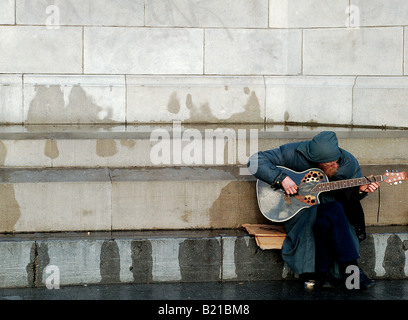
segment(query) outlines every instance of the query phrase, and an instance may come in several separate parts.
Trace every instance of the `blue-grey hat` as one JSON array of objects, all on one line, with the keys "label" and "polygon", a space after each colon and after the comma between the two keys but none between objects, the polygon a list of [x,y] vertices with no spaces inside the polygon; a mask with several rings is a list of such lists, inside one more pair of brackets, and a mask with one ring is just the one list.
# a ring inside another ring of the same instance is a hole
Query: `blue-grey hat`
[{"label": "blue-grey hat", "polygon": [[323,131],[317,135],[310,141],[306,141],[299,144],[297,150],[301,152],[309,161],[317,163],[322,163],[329,162],[337,160],[341,157],[341,152],[338,146],[338,142],[337,137],[335,132],[329,131]]}]

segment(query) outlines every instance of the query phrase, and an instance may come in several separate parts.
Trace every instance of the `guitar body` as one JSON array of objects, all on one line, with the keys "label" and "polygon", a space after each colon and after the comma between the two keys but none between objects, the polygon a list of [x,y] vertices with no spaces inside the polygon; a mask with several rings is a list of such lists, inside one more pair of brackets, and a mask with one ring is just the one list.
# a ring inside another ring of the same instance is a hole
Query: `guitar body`
[{"label": "guitar body", "polygon": [[284,222],[294,217],[297,213],[303,209],[314,205],[319,204],[319,196],[320,192],[315,192],[311,190],[319,183],[328,182],[328,179],[322,170],[314,168],[301,172],[296,172],[287,168],[278,166],[278,168],[288,175],[298,186],[298,193],[294,195],[287,195],[282,188],[277,189],[272,187],[267,183],[258,179],[256,185],[258,205],[262,214],[268,219],[274,222]]},{"label": "guitar body", "polygon": [[285,173],[295,182],[298,187],[298,193],[294,195],[287,195],[282,188],[273,188],[267,183],[258,179],[256,184],[258,205],[263,215],[268,219],[274,222],[283,222],[288,220],[295,216],[300,210],[319,204],[319,194],[322,192],[359,186],[369,184],[373,182],[385,182],[391,185],[395,185],[403,181],[407,180],[407,176],[406,172],[387,172],[382,175],[370,176],[371,178],[364,177],[335,181],[330,182],[322,170],[315,168],[300,172],[296,172],[285,167],[277,166],[281,171]]}]

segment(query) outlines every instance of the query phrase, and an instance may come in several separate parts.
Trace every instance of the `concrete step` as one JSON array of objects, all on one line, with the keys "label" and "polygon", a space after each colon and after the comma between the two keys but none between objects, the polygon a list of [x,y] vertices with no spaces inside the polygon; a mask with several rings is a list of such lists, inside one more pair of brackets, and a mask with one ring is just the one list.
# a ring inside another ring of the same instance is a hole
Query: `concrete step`
[{"label": "concrete step", "polygon": [[235,228],[245,223],[260,223],[264,220],[258,210],[255,191],[255,181],[252,176],[240,175],[238,167],[179,167],[177,168],[89,169],[2,169],[0,175],[0,232],[84,231],[109,230],[178,229],[219,228]]},{"label": "concrete step", "polygon": [[[0,236],[0,288],[19,287],[51,287],[71,285],[123,283],[187,282],[214,281],[242,281],[296,279],[296,277],[283,262],[280,250],[259,250],[253,237],[242,230],[219,230],[120,232],[87,233],[83,232],[16,234],[4,235]],[[408,279],[408,261],[407,257],[408,239],[408,227],[377,227],[368,229],[368,238],[361,243],[359,264],[369,276],[379,279]]]},{"label": "concrete step", "polygon": [[287,143],[310,139],[318,132],[324,130],[333,130],[337,132],[340,146],[354,154],[362,164],[408,164],[408,131],[317,127],[245,125],[216,126],[212,125],[187,125],[176,122],[171,125],[164,126],[142,125],[136,126],[88,125],[8,126],[0,126],[0,167],[42,168],[59,167],[69,168],[126,167],[135,167],[204,166],[245,165],[250,155],[260,150],[267,150]]},{"label": "concrete step", "polygon": [[[213,166],[215,167],[122,168],[58,169],[54,168],[38,169],[23,169],[7,168],[0,170],[0,232],[33,232],[88,231],[142,230],[161,229],[170,230],[179,229],[203,229],[236,228],[245,223],[263,223],[267,221],[259,211],[256,196],[256,181],[253,176],[241,174],[241,168],[228,166]],[[363,202],[367,225],[408,225],[408,204],[405,200],[405,196],[408,191],[408,184],[404,183],[397,186],[382,184],[380,191],[365,198]],[[363,166],[363,174],[383,174],[388,166]],[[407,164],[392,167],[401,171],[408,171]]]}]

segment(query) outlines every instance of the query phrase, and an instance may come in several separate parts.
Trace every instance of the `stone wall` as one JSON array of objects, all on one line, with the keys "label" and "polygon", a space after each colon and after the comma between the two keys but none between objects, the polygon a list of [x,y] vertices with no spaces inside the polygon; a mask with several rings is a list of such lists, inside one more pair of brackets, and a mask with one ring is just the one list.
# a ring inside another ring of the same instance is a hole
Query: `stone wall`
[{"label": "stone wall", "polygon": [[27,124],[52,123],[169,123],[176,121],[199,123],[264,123],[289,122],[406,127],[408,84],[408,51],[407,47],[408,3],[404,0],[373,1],[353,0],[251,0],[165,0],[113,0],[96,2],[91,0],[2,0],[0,14],[0,123]]}]

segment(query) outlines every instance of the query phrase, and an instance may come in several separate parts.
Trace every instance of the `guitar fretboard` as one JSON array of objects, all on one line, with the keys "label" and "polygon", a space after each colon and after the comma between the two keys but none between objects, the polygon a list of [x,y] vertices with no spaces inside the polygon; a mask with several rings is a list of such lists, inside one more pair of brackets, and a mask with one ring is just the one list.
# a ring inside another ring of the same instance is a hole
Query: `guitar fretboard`
[{"label": "guitar fretboard", "polygon": [[329,182],[325,182],[317,184],[313,189],[312,192],[317,192],[330,191],[334,190],[347,188],[359,186],[363,185],[368,184],[374,181],[381,182],[383,181],[383,177],[382,175],[378,175],[376,176],[371,176],[369,181],[366,177],[359,178],[342,180]]}]

